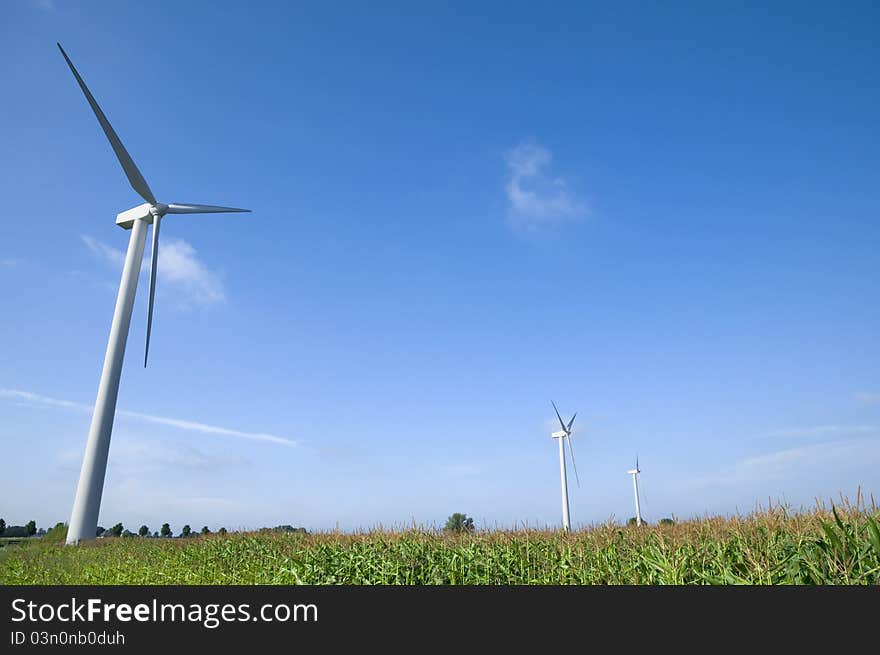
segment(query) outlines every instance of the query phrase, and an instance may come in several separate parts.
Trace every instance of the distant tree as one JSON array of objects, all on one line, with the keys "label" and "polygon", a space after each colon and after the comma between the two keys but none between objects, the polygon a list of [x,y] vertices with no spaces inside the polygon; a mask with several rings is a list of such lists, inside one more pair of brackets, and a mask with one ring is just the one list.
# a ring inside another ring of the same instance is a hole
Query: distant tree
[{"label": "distant tree", "polygon": [[171,537],[173,533],[168,523],[164,523],[161,528],[161,532],[160,533],[162,537]]},{"label": "distant tree", "polygon": [[211,533],[210,528],[209,530],[208,526],[203,526],[203,527],[201,530],[201,534],[203,535],[207,535]]},{"label": "distant tree", "polygon": [[62,543],[66,540],[67,532],[67,524],[60,522],[49,530],[48,530],[43,538],[48,541],[56,543]]},{"label": "distant tree", "polygon": [[98,526],[96,530],[96,537],[100,537],[106,530],[103,526]]},{"label": "distant tree", "polygon": [[674,525],[674,520],[671,518],[665,517],[667,518],[661,518],[659,522],[659,524],[664,525]]},{"label": "distant tree", "polygon": [[143,525],[139,528],[138,532],[139,536],[144,537],[149,535],[150,531],[148,527],[149,526]]},{"label": "distant tree", "polygon": [[159,536],[159,535],[158,531],[154,531],[152,536],[155,538],[158,538]]},{"label": "distant tree", "polygon": [[181,537],[188,537],[190,536],[192,532],[191,527],[187,524],[185,525],[184,525],[181,531]]},{"label": "distant tree", "polygon": [[31,520],[26,525],[27,535],[32,536],[36,534],[37,530],[35,521]]},{"label": "distant tree", "polygon": [[225,527],[221,527],[218,531],[218,534],[225,535],[227,534],[227,531]]},{"label": "distant tree", "polygon": [[[295,527],[289,524],[274,526],[271,530],[275,532],[281,532],[300,533],[304,534],[308,531],[303,527]],[[268,531],[270,528],[262,528],[261,531]]]},{"label": "distant tree", "polygon": [[[637,518],[635,517],[630,517],[627,522],[627,525],[636,525],[637,523]],[[648,523],[643,517],[641,520],[641,524],[643,525],[647,525]]]},{"label": "distant tree", "polygon": [[39,528],[36,533],[36,536],[41,537],[46,535],[46,530],[43,528]]},{"label": "distant tree", "polygon": [[122,534],[122,537],[131,537],[135,536],[134,533],[133,533],[127,529],[125,529]]},{"label": "distant tree", "polygon": [[109,530],[109,536],[118,537],[122,536],[124,529],[122,522],[116,524],[111,528]]},{"label": "distant tree", "polygon": [[2,535],[6,528],[6,523],[4,519],[0,518],[0,535]]},{"label": "distant tree", "polygon": [[5,528],[3,536],[9,538],[21,538],[29,536],[28,529],[26,526],[20,526],[10,525]]},{"label": "distant tree", "polygon": [[448,517],[444,529],[449,532],[470,532],[474,530],[474,526],[473,519],[462,513],[454,513]]}]

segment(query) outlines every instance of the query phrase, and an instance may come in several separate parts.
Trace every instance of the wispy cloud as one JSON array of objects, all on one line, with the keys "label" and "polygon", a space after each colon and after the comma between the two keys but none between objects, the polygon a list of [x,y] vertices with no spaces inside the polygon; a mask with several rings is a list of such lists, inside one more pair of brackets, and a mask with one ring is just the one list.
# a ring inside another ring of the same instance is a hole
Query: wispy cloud
[{"label": "wispy cloud", "polygon": [[159,253],[158,271],[160,280],[173,286],[185,294],[188,299],[195,304],[206,305],[225,302],[226,298],[223,285],[219,277],[205,266],[198,257],[196,250],[187,242],[181,239],[171,239],[162,244]]},{"label": "wispy cloud", "polygon": [[81,411],[92,411],[92,406],[71,401],[52,398],[25,391],[10,389],[0,388],[0,397],[4,397],[12,399],[22,404],[39,405],[64,408]]},{"label": "wispy cloud", "polygon": [[[226,298],[224,287],[219,276],[208,268],[200,259],[196,249],[183,239],[165,239],[160,242],[158,270],[160,288],[172,291],[178,304],[206,306],[225,302]],[[116,268],[121,268],[124,263],[125,255],[123,251],[99,241],[88,235],[82,235],[81,239],[93,254]],[[149,260],[146,256],[141,268],[142,275],[149,275]]]},{"label": "wispy cloud", "polygon": [[509,177],[505,189],[508,202],[508,213],[513,226],[522,229],[533,230],[585,215],[588,211],[587,205],[569,186],[564,178],[554,175],[549,171],[552,160],[552,155],[549,150],[540,145],[532,143],[522,143],[505,154],[505,161],[509,170]]},{"label": "wispy cloud", "polygon": [[820,425],[772,431],[765,434],[769,437],[785,437],[789,438],[812,437],[838,435],[873,434],[880,433],[880,427],[871,425]]},{"label": "wispy cloud", "polygon": [[81,235],[81,239],[93,254],[114,266],[121,268],[124,263],[125,256],[122,250],[115,248],[97,240],[90,236],[86,235]]},{"label": "wispy cloud", "polygon": [[880,404],[880,392],[866,392],[858,392],[855,394],[855,398],[859,403],[871,405],[876,404]]},{"label": "wispy cloud", "polygon": [[740,459],[731,466],[712,474],[698,476],[690,481],[695,487],[748,485],[787,477],[798,480],[817,480],[815,473],[833,471],[842,473],[846,476],[867,462],[875,461],[880,454],[880,438],[871,436],[865,437],[827,441],[773,451]]},{"label": "wispy cloud", "polygon": [[235,437],[257,441],[264,441],[289,446],[296,446],[297,442],[287,438],[265,433],[248,432],[215,426],[197,422],[179,419],[158,416],[123,410],[119,410],[119,415],[151,423],[199,433],[215,435]]},{"label": "wispy cloud", "polygon": [[[273,443],[290,447],[295,447],[299,444],[294,440],[281,436],[265,433],[245,431],[216,426],[193,421],[147,414],[121,409],[116,412],[118,416],[187,431],[211,435],[232,437],[249,440]],[[92,412],[93,406],[66,400],[53,398],[21,390],[0,388],[0,396],[20,402],[43,407],[55,407],[85,412]]]}]

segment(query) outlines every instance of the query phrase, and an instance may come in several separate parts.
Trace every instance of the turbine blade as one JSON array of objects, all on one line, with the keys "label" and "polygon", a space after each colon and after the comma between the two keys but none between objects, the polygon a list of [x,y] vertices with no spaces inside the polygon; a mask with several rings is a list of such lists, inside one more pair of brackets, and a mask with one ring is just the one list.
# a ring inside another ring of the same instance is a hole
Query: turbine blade
[{"label": "turbine blade", "polygon": [[638,460],[638,456],[637,454],[636,463],[636,468],[635,466],[637,473],[639,470]]},{"label": "turbine blade", "polygon": [[579,482],[579,478],[576,466],[570,435],[567,438],[570,453],[578,487],[580,486]]},{"label": "turbine blade", "polygon": [[61,45],[56,43],[98,120],[116,155],[133,189],[145,200],[151,204],[156,204],[156,200],[150,188],[101,109]]},{"label": "turbine blade", "polygon": [[568,431],[561,417],[558,410],[555,405],[555,402],[551,400],[551,403],[553,406],[563,431],[568,432]]},{"label": "turbine blade", "polygon": [[150,344],[151,328],[153,315],[155,290],[156,286],[158,253],[158,242],[161,217],[155,215],[153,223],[151,254],[150,285],[148,311],[148,318],[146,336],[144,366],[146,369]]},{"label": "turbine blade", "polygon": [[167,206],[166,214],[187,214],[210,213],[238,213],[249,212],[252,210],[228,207],[203,205],[173,203]]},{"label": "turbine blade", "polygon": [[576,416],[577,416],[577,412],[575,412],[575,413],[572,417],[569,423],[568,422],[567,431],[569,431],[570,432]]}]

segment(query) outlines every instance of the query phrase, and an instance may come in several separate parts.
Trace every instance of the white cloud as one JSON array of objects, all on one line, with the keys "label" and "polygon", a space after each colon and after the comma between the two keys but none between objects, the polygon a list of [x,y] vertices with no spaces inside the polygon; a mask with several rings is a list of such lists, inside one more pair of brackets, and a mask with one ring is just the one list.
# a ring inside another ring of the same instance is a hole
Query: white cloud
[{"label": "white cloud", "polygon": [[206,305],[225,302],[225,292],[220,278],[206,267],[198,258],[196,250],[188,243],[181,239],[173,239],[162,243],[159,252],[158,272],[160,282],[166,283],[184,293],[186,298],[195,304]]},{"label": "white cloud", "polygon": [[84,404],[71,401],[51,398],[25,391],[0,388],[0,397],[10,398],[20,402],[22,404],[40,405],[58,407],[83,411],[91,411],[92,407]]},{"label": "white cloud", "polygon": [[[186,420],[159,416],[119,409],[116,416],[119,416],[187,431],[220,436],[226,436],[243,439],[273,443],[290,447],[297,447],[297,442],[288,438],[267,433],[251,432],[232,429]],[[38,406],[63,408],[86,412],[92,412],[93,406],[66,400],[52,398],[26,391],[0,388],[0,397],[4,397]]]},{"label": "white cloud", "polygon": [[859,402],[865,404],[880,404],[880,392],[857,392],[855,395],[855,399]]},{"label": "white cloud", "polygon": [[30,3],[34,8],[46,11],[55,11],[56,9],[55,0],[30,0]]},{"label": "white cloud", "polygon": [[118,410],[119,415],[143,421],[175,428],[183,430],[223,436],[229,436],[252,440],[269,442],[289,446],[297,446],[296,442],[287,438],[265,433],[255,433],[214,426],[186,420],[163,417],[124,410]]},{"label": "white cloud", "polygon": [[588,211],[586,204],[569,187],[568,183],[561,177],[552,176],[548,170],[553,159],[550,151],[537,144],[522,143],[505,154],[505,161],[511,173],[505,188],[508,201],[509,218],[515,227],[532,230],[585,215]]},{"label": "white cloud", "polygon": [[[163,291],[168,290],[177,304],[184,306],[197,305],[205,306],[225,302],[226,298],[223,284],[219,276],[208,268],[199,258],[196,250],[187,242],[181,239],[166,239],[160,241],[158,268],[158,287]],[[81,235],[82,240],[93,254],[120,270],[124,263],[125,254],[122,250],[115,248],[86,235]],[[142,275],[148,276],[150,264],[149,256],[145,255],[141,270]]]},{"label": "white cloud", "polygon": [[81,235],[82,240],[92,253],[116,267],[122,268],[124,262],[125,256],[123,251],[112,247],[101,242],[87,235]]}]

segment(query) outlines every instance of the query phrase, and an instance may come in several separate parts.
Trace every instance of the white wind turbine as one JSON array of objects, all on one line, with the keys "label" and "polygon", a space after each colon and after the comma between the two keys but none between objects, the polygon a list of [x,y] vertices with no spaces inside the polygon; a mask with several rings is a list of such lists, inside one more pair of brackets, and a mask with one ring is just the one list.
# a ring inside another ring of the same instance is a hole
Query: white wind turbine
[{"label": "white wind turbine", "polygon": [[640,513],[640,507],[638,489],[638,476],[640,473],[638,462],[638,455],[636,458],[636,467],[633,469],[626,472],[632,476],[635,502],[636,518],[637,527],[642,525],[642,521]]},{"label": "white wind turbine", "polygon": [[61,45],[57,44],[65,60],[86,98],[111,145],[132,187],[147,202],[117,215],[116,224],[131,231],[100,381],[67,535],[67,543],[72,544],[95,538],[124,354],[145,244],[147,225],[153,224],[151,252],[150,285],[144,364],[146,366],[149,349],[156,280],[160,221],[166,214],[188,214],[234,212],[247,212],[251,210],[225,207],[175,203],[165,204],[157,201],[148,185]]},{"label": "white wind turbine", "polygon": [[551,401],[562,429],[552,433],[551,437],[559,440],[559,452],[561,481],[563,528],[567,531],[571,530],[565,457],[564,441],[567,440],[578,487],[579,487],[579,478],[577,472],[571,441],[571,431],[577,412],[572,417],[567,425],[563,421],[560,414],[553,401]]}]

